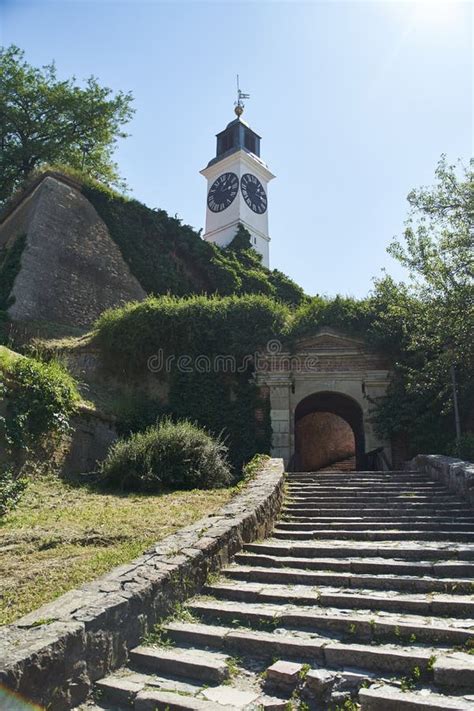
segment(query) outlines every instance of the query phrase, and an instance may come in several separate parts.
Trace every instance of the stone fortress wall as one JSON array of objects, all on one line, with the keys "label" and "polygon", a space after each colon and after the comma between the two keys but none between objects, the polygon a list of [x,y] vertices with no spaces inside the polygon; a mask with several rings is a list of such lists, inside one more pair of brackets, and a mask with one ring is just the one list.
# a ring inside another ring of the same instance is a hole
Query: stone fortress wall
[{"label": "stone fortress wall", "polygon": [[15,280],[11,294],[14,303],[9,307],[9,314],[15,321],[43,321],[86,329],[90,327],[103,311],[130,301],[143,299],[146,294],[127,266],[117,246],[110,236],[105,224],[90,203],[72,183],[57,176],[46,174],[21,201],[5,215],[0,225],[0,247],[9,247],[22,235],[26,235],[26,243],[21,258],[21,266]]}]

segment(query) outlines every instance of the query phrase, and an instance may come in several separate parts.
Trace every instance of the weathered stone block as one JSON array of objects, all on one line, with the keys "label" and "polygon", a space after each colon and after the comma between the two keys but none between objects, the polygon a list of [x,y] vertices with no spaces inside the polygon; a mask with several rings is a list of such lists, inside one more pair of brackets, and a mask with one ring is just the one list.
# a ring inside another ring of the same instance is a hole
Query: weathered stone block
[{"label": "weathered stone block", "polygon": [[315,670],[310,670],[305,677],[305,688],[317,697],[325,695],[331,690],[338,676],[334,673],[324,669],[317,669]]},{"label": "weathered stone block", "polygon": [[86,659],[86,635],[82,624],[72,621],[50,622],[46,621],[34,627],[19,627],[11,625],[0,629],[0,685],[18,693],[37,704],[47,706],[51,704],[57,711],[71,708],[81,702],[87,695],[91,688]]},{"label": "weathered stone block", "polygon": [[300,680],[300,675],[303,668],[303,664],[285,661],[277,661],[266,669],[266,678],[269,683],[275,686],[293,687],[297,685]]}]

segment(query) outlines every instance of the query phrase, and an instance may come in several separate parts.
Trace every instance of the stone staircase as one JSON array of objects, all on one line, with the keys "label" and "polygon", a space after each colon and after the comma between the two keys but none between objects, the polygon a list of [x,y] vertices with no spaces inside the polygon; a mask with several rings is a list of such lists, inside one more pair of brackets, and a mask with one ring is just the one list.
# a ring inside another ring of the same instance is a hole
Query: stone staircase
[{"label": "stone staircase", "polygon": [[219,577],[208,581],[202,595],[189,601],[148,640],[130,654],[129,666],[96,683],[96,694],[88,709],[183,710],[228,711],[239,709],[366,711],[449,711],[474,709],[474,653],[474,511],[441,485],[416,472],[326,472],[289,474],[284,508],[271,538],[246,545]]}]

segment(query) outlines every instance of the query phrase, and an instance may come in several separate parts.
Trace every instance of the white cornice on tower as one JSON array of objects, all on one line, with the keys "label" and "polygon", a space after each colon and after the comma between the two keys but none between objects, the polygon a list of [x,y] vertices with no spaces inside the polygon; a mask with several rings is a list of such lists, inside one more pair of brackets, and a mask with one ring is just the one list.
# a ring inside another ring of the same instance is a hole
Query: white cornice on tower
[{"label": "white cornice on tower", "polygon": [[257,156],[242,149],[240,149],[228,155],[218,162],[210,164],[200,171],[200,174],[209,179],[213,179],[231,168],[235,165],[236,159],[244,165],[250,170],[258,170],[261,176],[268,182],[276,177],[268,168],[266,164]]}]

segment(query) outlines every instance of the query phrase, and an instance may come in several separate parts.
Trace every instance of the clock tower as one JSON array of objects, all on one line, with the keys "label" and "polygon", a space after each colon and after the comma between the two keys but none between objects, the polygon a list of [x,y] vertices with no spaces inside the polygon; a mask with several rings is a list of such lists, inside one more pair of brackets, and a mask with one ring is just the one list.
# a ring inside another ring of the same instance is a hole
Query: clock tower
[{"label": "clock tower", "polygon": [[239,90],[235,110],[237,118],[230,122],[224,130],[217,134],[216,155],[200,173],[207,179],[207,195],[206,226],[203,238],[221,247],[225,247],[233,240],[240,222],[250,232],[252,248],[262,255],[263,266],[269,267],[268,199],[267,194],[267,184],[275,177],[260,157],[260,136],[241,118],[244,107],[242,99],[249,97]]}]

